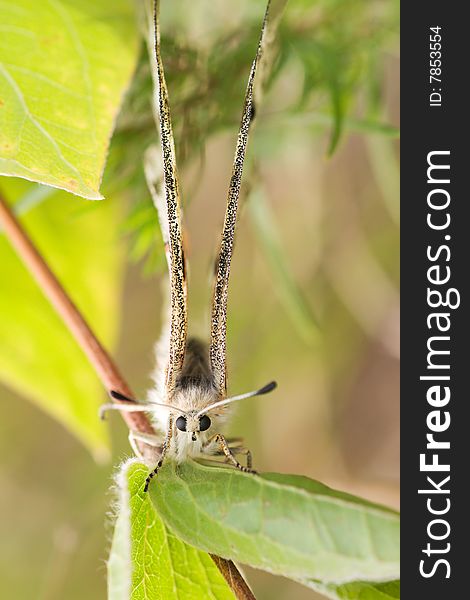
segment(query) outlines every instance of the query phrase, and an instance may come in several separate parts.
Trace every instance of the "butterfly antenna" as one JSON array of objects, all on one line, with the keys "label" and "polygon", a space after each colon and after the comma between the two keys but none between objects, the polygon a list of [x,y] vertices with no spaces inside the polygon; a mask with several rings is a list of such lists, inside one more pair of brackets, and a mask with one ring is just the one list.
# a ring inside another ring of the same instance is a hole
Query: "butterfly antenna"
[{"label": "butterfly antenna", "polygon": [[137,403],[137,401],[136,400],[126,396],[117,391],[111,390],[108,394],[114,399],[120,401],[124,401],[133,403]]},{"label": "butterfly antenna", "polygon": [[157,406],[175,411],[180,413],[186,416],[186,412],[175,406],[163,403],[151,402],[141,403],[114,390],[110,390],[109,394],[112,398],[121,402],[126,402],[129,404],[118,404],[110,403],[102,405],[99,412],[101,419],[104,419],[105,412],[108,410],[117,410],[125,412],[151,412],[153,406]]},{"label": "butterfly antenna", "polygon": [[212,404],[206,407],[202,410],[197,413],[198,417],[213,409],[218,407],[227,405],[231,403],[249,398],[266,394],[272,391],[277,387],[277,383],[274,380],[257,390],[249,392],[222,400]]}]

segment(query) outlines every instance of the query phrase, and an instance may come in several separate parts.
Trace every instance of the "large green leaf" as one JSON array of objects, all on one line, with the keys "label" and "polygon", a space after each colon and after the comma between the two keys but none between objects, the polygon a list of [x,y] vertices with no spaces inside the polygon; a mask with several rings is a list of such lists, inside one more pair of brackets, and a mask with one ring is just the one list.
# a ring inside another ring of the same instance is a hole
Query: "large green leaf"
[{"label": "large green leaf", "polygon": [[170,462],[165,465],[151,486],[151,496],[160,515],[173,532],[186,542],[206,551],[275,573],[298,579],[312,579],[337,584],[360,580],[380,581],[396,579],[399,573],[399,517],[395,512],[344,493],[338,492],[308,478],[273,474],[254,476],[231,469],[204,466],[190,461],[178,466]]},{"label": "large green leaf", "polygon": [[99,188],[110,138],[123,93],[129,84],[137,56],[138,38],[132,3],[128,0],[44,0],[5,0],[0,3],[0,174],[20,177],[54,186],[91,199],[102,198]]},{"label": "large green leaf", "polygon": [[[102,386],[81,350],[17,256],[4,235],[0,233],[0,366],[0,380],[30,399],[69,428],[88,447],[98,455],[107,452],[107,430],[98,419],[98,407],[103,399]],[[99,203],[90,203],[68,198],[65,192],[55,191],[53,195],[21,218],[23,224],[101,340],[110,348],[115,343],[119,316],[119,305],[121,292],[123,248],[116,237],[122,215],[119,203],[106,200]],[[34,185],[18,180],[3,180],[8,183],[9,199],[16,198]]]},{"label": "large green leaf", "polygon": [[108,566],[108,600],[195,600],[201,598],[212,600],[234,600],[233,594],[212,560],[207,554],[189,546],[174,536],[158,516],[148,494],[143,491],[144,482],[148,472],[147,468],[133,461],[129,461],[122,466],[118,479],[119,487],[119,509]]}]

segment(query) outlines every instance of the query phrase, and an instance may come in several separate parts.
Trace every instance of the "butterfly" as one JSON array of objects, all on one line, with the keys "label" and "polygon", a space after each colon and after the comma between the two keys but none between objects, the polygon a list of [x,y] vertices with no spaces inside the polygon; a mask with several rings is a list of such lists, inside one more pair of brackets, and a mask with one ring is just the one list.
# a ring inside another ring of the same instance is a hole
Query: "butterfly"
[{"label": "butterfly", "polygon": [[[148,393],[147,401],[139,403],[115,391],[110,392],[112,398],[124,403],[102,405],[101,412],[111,409],[133,412],[141,411],[149,414],[158,430],[163,431],[163,437],[130,431],[130,442],[135,452],[139,454],[137,443],[142,442],[161,448],[161,453],[156,467],[149,473],[145,485],[145,492],[167,456],[177,462],[206,455],[223,455],[230,464],[244,472],[253,472],[251,452],[237,444],[233,445],[217,430],[227,417],[229,405],[237,401],[268,393],[277,386],[274,381],[255,391],[227,398],[227,368],[226,335],[228,288],[242,176],[250,126],[254,117],[254,84],[262,53],[266,43],[266,28],[270,3],[266,8],[256,53],[249,75],[231,175],[221,241],[215,264],[215,277],[212,300],[209,343],[187,336],[187,279],[182,234],[182,215],[169,101],[161,53],[159,11],[159,0],[153,3],[153,27],[150,53],[154,82],[155,107],[160,129],[161,153],[154,147],[149,148],[145,155],[144,165],[147,182],[158,216],[164,242],[169,275],[168,308],[162,334],[156,345],[156,367],[152,375],[155,385]],[[246,467],[237,460],[237,455],[246,455]]]}]

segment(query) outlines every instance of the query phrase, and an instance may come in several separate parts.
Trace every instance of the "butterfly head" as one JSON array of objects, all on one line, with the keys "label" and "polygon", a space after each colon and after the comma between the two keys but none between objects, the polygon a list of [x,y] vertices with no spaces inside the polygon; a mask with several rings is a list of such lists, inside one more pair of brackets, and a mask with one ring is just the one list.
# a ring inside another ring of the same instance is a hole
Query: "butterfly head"
[{"label": "butterfly head", "polygon": [[191,411],[177,417],[175,424],[177,429],[182,432],[190,433],[192,441],[197,441],[197,433],[207,431],[211,425],[211,420],[208,415],[204,414],[202,415],[198,415],[197,411]]}]

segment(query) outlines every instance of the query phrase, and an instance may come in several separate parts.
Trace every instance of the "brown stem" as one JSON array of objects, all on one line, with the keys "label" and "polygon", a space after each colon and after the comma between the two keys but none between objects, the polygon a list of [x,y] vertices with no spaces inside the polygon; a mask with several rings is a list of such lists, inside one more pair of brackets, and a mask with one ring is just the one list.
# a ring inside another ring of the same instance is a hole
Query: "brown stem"
[{"label": "brown stem", "polygon": [[[0,224],[12,244],[43,292],[59,314],[86,355],[101,381],[108,391],[113,390],[132,398],[133,394],[111,357],[98,340],[80,312],[73,302],[17,220],[0,193]],[[233,562],[211,555],[214,562],[230,586],[236,597],[240,600],[254,600],[254,596],[242,576]],[[130,429],[145,433],[155,433],[149,421],[144,413],[132,413],[120,412],[123,418]],[[145,444],[140,448],[144,456],[150,458],[154,453],[154,449],[150,454],[150,448]]]},{"label": "brown stem", "polygon": [[210,554],[212,559],[234,593],[236,598],[246,600],[256,600],[255,596],[233,562],[234,561],[223,559],[215,555]]},{"label": "brown stem", "polygon": [[[133,397],[132,392],[109,355],[100,343],[86,322],[83,317],[26,233],[22,228],[4,200],[0,195],[0,222],[11,243],[37,282],[39,286],[63,320],[91,363],[100,379],[108,391],[115,390],[129,397]],[[153,434],[153,429],[146,416],[142,413],[123,413],[122,416],[130,429]]]}]

